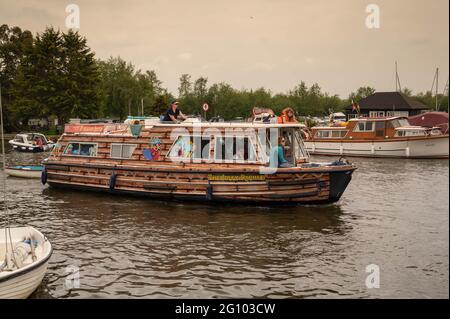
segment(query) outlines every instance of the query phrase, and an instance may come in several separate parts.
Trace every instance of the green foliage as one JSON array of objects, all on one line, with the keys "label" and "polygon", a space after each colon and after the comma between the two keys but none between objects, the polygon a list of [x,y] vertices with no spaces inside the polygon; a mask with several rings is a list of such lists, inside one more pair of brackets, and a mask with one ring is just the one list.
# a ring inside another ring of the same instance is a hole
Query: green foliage
[{"label": "green foliage", "polygon": [[[134,65],[125,61],[119,57],[115,58],[111,57],[106,61],[98,61],[100,72],[100,78],[99,93],[101,97],[100,108],[103,116],[120,118],[122,120],[128,115],[147,115],[155,113],[155,109],[159,108],[156,104],[161,102],[161,96],[165,98],[166,93],[161,87],[161,83],[158,79],[154,71],[147,71],[143,73],[139,70],[136,71]],[[142,105],[145,111],[142,114]]]},{"label": "green foliage", "polygon": [[2,104],[4,111],[5,129],[9,131],[15,129],[17,120],[14,117],[13,106],[16,95],[13,90],[13,83],[16,76],[18,67],[26,53],[31,49],[33,42],[33,37],[31,32],[26,30],[22,31],[19,27],[10,27],[5,24],[0,26],[0,81],[2,97]]},{"label": "green foliage", "polygon": [[[133,64],[118,57],[110,57],[107,61],[96,60],[94,54],[88,46],[85,38],[72,31],[65,33],[50,27],[34,38],[31,32],[2,24],[0,28],[0,83],[2,87],[2,100],[5,111],[6,129],[11,130],[19,128],[19,122],[26,123],[27,119],[39,117],[57,117],[60,123],[66,123],[70,117],[85,118],[108,117],[122,120],[128,115],[149,115],[158,116],[164,114],[170,102],[174,97],[165,89],[154,71],[140,71]],[[332,112],[342,111],[352,100],[356,102],[374,93],[376,89],[363,85],[345,99],[323,92],[320,86],[316,83],[309,87],[303,80],[289,91],[275,94],[266,88],[257,88],[256,90],[236,89],[229,84],[221,82],[209,85],[207,77],[200,77],[194,80],[189,74],[181,74],[178,95],[181,110],[186,114],[203,114],[202,105],[207,102],[210,106],[207,117],[220,116],[228,120],[239,117],[246,118],[250,116],[253,107],[261,107],[272,108],[277,115],[286,107],[292,107],[299,116],[326,116]],[[421,93],[414,96],[411,90],[405,88],[402,93],[417,99],[434,109],[436,100],[431,92]],[[448,111],[448,96],[441,94],[438,98],[439,110]]]},{"label": "green foliage", "polygon": [[20,64],[17,68],[17,75],[14,81],[14,92],[15,98],[12,111],[16,114],[16,117],[25,120],[32,117],[43,117],[56,116],[60,123],[64,123],[71,117],[88,118],[98,116],[98,92],[97,88],[98,78],[98,72],[93,53],[87,45],[87,41],[76,32],[70,31],[65,34],[52,28],[47,28],[44,33],[37,35],[32,46],[26,50]]}]

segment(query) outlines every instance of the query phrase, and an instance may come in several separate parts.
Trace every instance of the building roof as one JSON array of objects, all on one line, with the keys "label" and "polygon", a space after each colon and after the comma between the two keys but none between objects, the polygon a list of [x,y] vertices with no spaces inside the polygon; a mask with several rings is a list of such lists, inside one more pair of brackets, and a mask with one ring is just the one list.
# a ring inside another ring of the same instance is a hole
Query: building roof
[{"label": "building roof", "polygon": [[[407,96],[402,93],[398,92],[377,92],[359,101],[358,102],[361,110],[427,110],[431,108],[421,102]],[[350,111],[352,110],[352,105],[350,105],[345,108]]]}]

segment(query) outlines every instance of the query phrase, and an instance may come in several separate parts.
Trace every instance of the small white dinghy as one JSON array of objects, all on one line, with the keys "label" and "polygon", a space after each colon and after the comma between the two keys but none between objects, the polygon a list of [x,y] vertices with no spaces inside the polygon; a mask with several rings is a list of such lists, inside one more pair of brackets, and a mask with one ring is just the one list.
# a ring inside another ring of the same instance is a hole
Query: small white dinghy
[{"label": "small white dinghy", "polygon": [[[52,254],[52,247],[50,243],[41,232],[32,227],[28,227],[5,228],[0,228],[0,299],[7,299],[11,298],[18,299],[29,297],[41,283],[46,272],[49,260]],[[6,243],[5,235],[9,237]]]},{"label": "small white dinghy", "polygon": [[42,173],[43,167],[44,166],[36,165],[22,165],[18,166],[9,166],[5,168],[5,173],[10,176],[14,177],[27,178],[40,178]]}]

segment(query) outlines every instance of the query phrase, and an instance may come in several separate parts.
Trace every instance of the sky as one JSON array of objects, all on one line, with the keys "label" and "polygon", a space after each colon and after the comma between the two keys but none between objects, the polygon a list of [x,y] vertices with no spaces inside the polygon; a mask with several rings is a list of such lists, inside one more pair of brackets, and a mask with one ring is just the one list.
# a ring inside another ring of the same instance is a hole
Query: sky
[{"label": "sky", "polygon": [[[191,74],[193,79],[203,76],[208,77],[208,83],[226,82],[239,89],[253,89],[264,87],[275,93],[287,91],[304,80],[308,86],[317,82],[324,91],[344,97],[361,86],[373,86],[378,91],[395,91],[395,61],[398,61],[398,69],[401,85],[417,92],[430,90],[436,68],[440,69],[439,91],[443,92],[448,78],[449,44],[449,0],[207,0],[89,0],[0,0],[0,23],[42,33],[48,25],[67,32],[66,5],[77,4],[80,10],[80,23],[78,31],[85,37],[98,58],[105,59],[111,56],[119,56],[143,70],[155,70],[163,85],[176,95],[181,73]],[[367,28],[367,19],[373,22],[374,11],[365,12],[370,3],[379,7],[379,28]]]}]

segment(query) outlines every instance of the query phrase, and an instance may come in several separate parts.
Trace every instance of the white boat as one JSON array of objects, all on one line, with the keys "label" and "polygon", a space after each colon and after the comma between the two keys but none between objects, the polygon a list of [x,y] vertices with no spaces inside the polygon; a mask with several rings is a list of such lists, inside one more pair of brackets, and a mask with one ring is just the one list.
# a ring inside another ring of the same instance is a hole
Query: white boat
[{"label": "white boat", "polygon": [[417,126],[411,126],[406,118],[400,117],[393,117],[391,118],[362,118],[352,119],[347,123],[334,126],[312,128],[305,144],[309,153],[315,155],[350,156],[373,157],[414,158],[449,158],[449,135],[441,132],[439,128],[429,128]]},{"label": "white boat", "polygon": [[56,144],[47,139],[44,134],[36,133],[23,133],[21,134],[17,134],[14,139],[10,140],[9,143],[13,148],[14,150],[22,152],[38,152],[51,151]]},{"label": "white boat", "polygon": [[[41,232],[32,227],[26,227],[6,228],[0,228],[0,299],[23,299],[29,297],[41,283],[47,270],[48,262],[52,254],[52,247],[50,243]],[[5,236],[5,232],[8,236],[8,242],[6,243]]]},{"label": "white boat", "polygon": [[42,173],[43,167],[44,166],[36,165],[30,165],[26,166],[10,166],[5,168],[5,173],[10,176],[14,177],[27,178],[40,178]]}]

